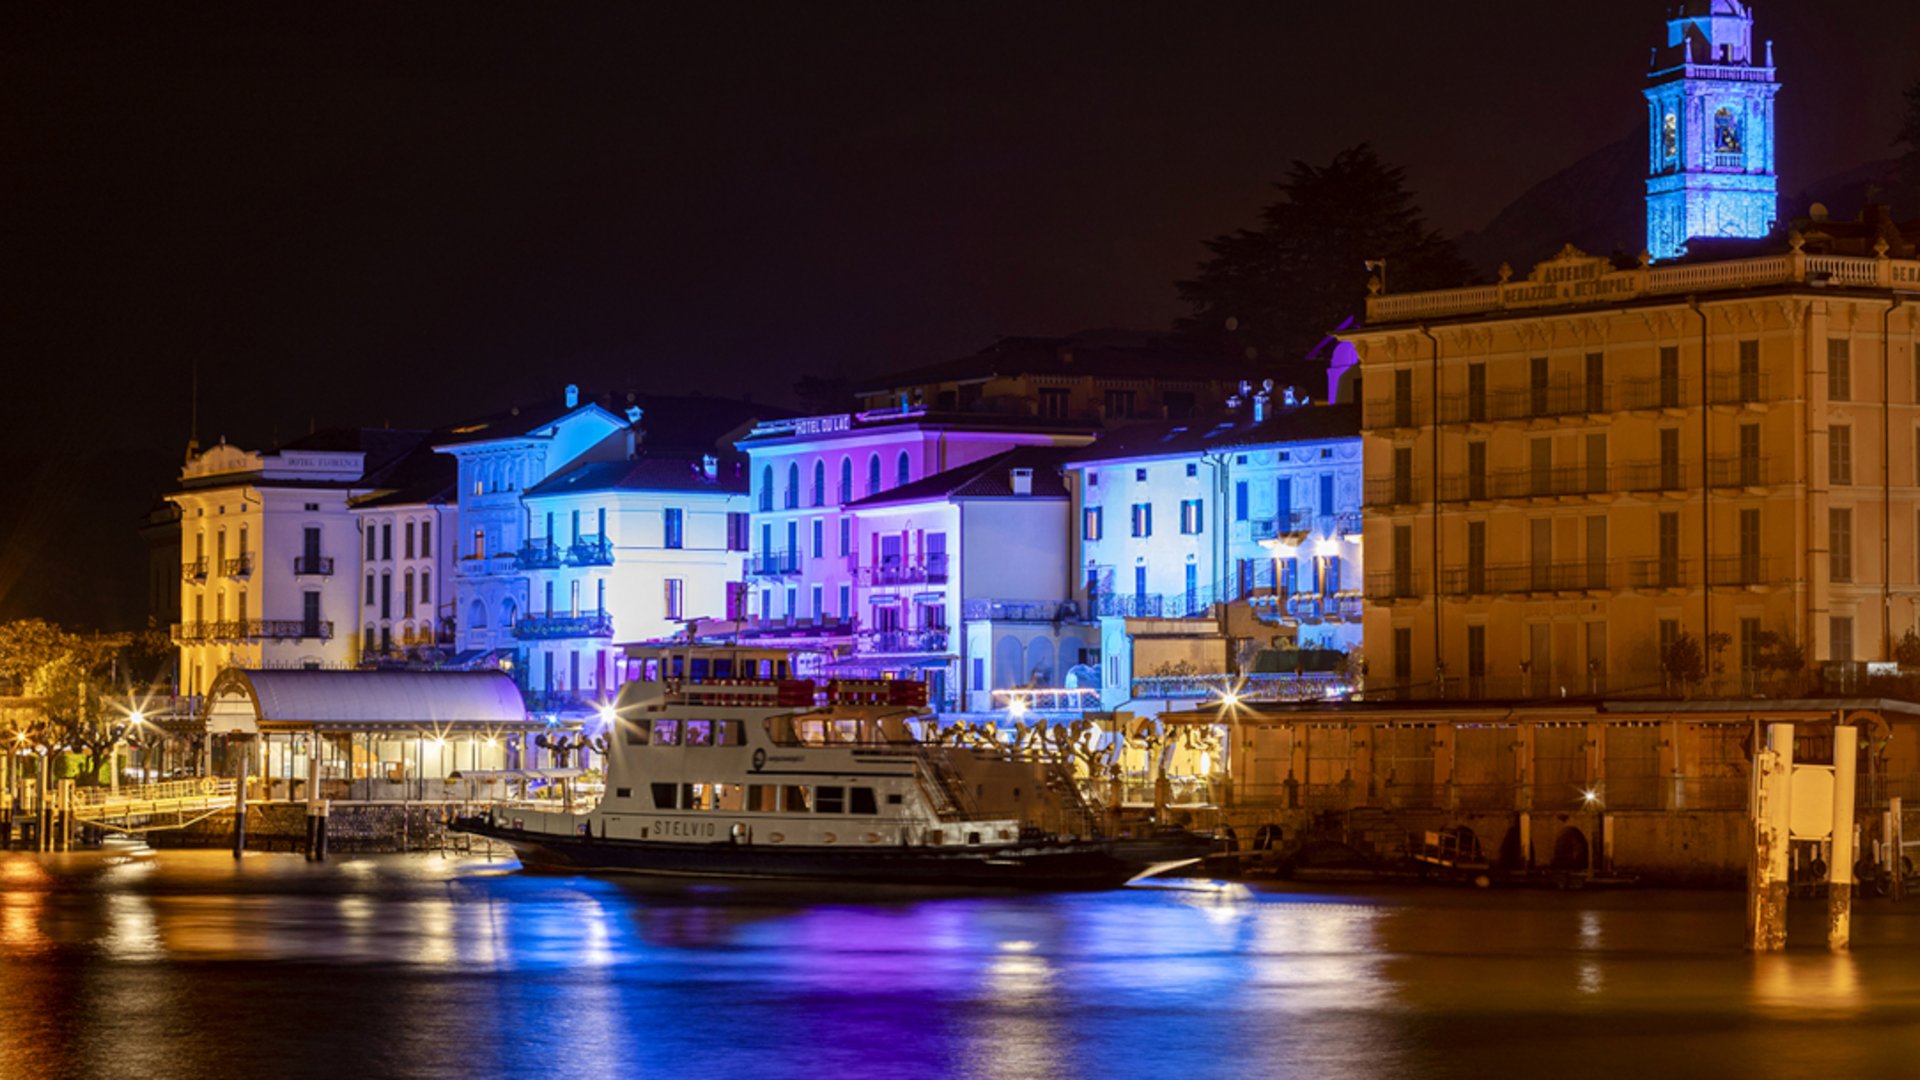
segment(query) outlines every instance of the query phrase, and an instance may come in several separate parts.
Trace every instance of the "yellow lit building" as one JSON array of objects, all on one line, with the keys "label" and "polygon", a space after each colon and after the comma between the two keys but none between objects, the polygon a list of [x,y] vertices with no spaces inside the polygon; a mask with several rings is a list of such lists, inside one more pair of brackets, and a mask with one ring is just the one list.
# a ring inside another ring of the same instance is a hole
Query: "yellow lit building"
[{"label": "yellow lit building", "polygon": [[1350,378],[1364,406],[1367,685],[1401,687],[1411,697],[1552,697],[1662,689],[1664,645],[1686,634],[1702,645],[1707,681],[1730,694],[1759,688],[1771,640],[1798,644],[1810,665],[1891,659],[1899,638],[1920,621],[1920,453],[1920,268],[1911,227],[1855,233],[1814,220],[1777,253],[1735,260],[1621,267],[1569,247],[1522,279],[1463,289],[1370,297],[1365,328],[1341,334],[1359,354]]}]

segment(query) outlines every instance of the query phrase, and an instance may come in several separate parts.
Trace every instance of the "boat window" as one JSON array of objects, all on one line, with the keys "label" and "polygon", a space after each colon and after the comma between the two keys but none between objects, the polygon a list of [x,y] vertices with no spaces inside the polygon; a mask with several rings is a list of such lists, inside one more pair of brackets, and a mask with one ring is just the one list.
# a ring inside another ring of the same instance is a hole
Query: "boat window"
[{"label": "boat window", "polygon": [[901,805],[903,802],[903,796],[899,793],[889,793],[886,800],[888,805],[893,806]]},{"label": "boat window", "polygon": [[852,787],[850,793],[849,812],[855,814],[877,814],[878,810],[876,802],[874,789],[867,787]]},{"label": "boat window", "polygon": [[685,656],[680,654],[670,656],[669,667],[669,675],[674,678],[682,678],[685,673]]},{"label": "boat window", "polygon": [[681,809],[698,810],[710,809],[711,805],[709,797],[711,785],[705,784],[684,784]]},{"label": "boat window", "polygon": [[615,789],[615,798],[626,799],[631,797],[631,788],[620,787]]},{"label": "boat window", "polygon": [[653,724],[651,740],[654,745],[678,745],[680,722],[676,720],[666,719],[656,719]]},{"label": "boat window", "polygon": [[828,741],[838,743],[857,743],[861,741],[860,722],[855,720],[834,720]]},{"label": "boat window", "polygon": [[815,788],[815,811],[819,813],[842,813],[845,809],[845,788],[837,785],[822,785]]},{"label": "boat window", "polygon": [[744,787],[739,784],[723,784],[712,784],[712,809],[723,811],[738,812],[744,809]]},{"label": "boat window", "polygon": [[781,811],[789,813],[803,813],[808,812],[810,808],[809,791],[805,786],[797,785],[783,785],[781,789],[782,797]]},{"label": "boat window", "polygon": [[692,681],[697,682],[705,681],[709,675],[710,664],[708,659],[704,657],[694,657],[691,662],[690,676]]},{"label": "boat window", "polygon": [[686,720],[684,724],[685,736],[685,745],[705,747],[713,745],[713,721],[706,719]]},{"label": "boat window", "polygon": [[740,720],[721,720],[716,722],[716,745],[725,746],[742,746],[746,744],[744,733],[744,722]]},{"label": "boat window", "polygon": [[658,658],[650,658],[644,661],[644,680],[650,682],[660,682],[660,662]]},{"label": "boat window", "polygon": [[782,679],[786,679],[790,677],[790,665],[788,661],[784,660],[778,660],[775,664],[777,674],[776,677]]},{"label": "boat window", "polygon": [[747,788],[747,809],[752,812],[774,812],[778,809],[777,800],[778,787],[774,785],[751,784]]},{"label": "boat window", "polygon": [[803,720],[796,725],[798,741],[804,745],[816,746],[825,744],[827,740],[826,727],[827,722],[818,720]]},{"label": "boat window", "polygon": [[717,679],[733,678],[733,659],[729,657],[721,657],[713,659],[713,676]]},{"label": "boat window", "polygon": [[653,804],[656,809],[676,809],[676,785],[669,783],[652,783],[650,786]]},{"label": "boat window", "polygon": [[623,720],[620,725],[624,733],[626,745],[635,746],[648,745],[649,726],[643,724],[638,724]]},{"label": "boat window", "polygon": [[757,677],[763,679],[772,677],[772,661],[768,659],[762,659],[757,662]]}]

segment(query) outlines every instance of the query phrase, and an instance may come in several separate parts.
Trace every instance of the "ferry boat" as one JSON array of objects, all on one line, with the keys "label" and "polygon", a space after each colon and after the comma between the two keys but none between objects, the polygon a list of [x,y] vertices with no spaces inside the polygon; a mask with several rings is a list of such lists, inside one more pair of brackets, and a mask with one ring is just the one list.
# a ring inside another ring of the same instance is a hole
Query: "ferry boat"
[{"label": "ferry boat", "polygon": [[605,791],[598,806],[579,814],[504,807],[455,822],[455,829],[507,843],[529,868],[751,879],[790,879],[1044,889],[1103,889],[1200,860],[1211,847],[1210,839],[1175,829],[1140,837],[1105,837],[1068,771],[1050,759],[999,745],[947,745],[934,736],[923,682],[898,680],[816,682],[794,678],[785,652],[741,647],[678,645],[628,649],[628,674],[607,733]]}]

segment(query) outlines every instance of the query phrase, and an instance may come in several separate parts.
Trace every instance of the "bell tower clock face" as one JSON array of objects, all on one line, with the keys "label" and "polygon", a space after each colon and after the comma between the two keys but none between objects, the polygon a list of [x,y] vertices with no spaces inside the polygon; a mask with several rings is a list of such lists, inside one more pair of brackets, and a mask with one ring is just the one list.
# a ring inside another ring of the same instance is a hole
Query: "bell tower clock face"
[{"label": "bell tower clock face", "polygon": [[1661,143],[1663,160],[1670,162],[1677,157],[1678,129],[1678,122],[1677,113],[1669,111],[1664,114],[1662,125]]}]

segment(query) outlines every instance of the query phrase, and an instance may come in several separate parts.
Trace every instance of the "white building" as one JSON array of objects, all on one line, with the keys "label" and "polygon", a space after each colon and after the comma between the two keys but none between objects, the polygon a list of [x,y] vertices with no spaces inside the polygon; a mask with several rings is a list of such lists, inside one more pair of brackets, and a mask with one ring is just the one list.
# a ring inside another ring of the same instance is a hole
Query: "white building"
[{"label": "white building", "polygon": [[[557,704],[583,704],[613,694],[618,681],[614,644],[662,638],[681,632],[689,620],[738,616],[742,590],[740,562],[748,548],[748,485],[743,457],[716,447],[715,429],[728,429],[720,443],[746,429],[748,404],[712,399],[651,399],[639,419],[523,495],[530,527],[517,564],[529,584],[528,603],[515,625],[528,688]],[[699,432],[676,443],[661,426],[673,419]],[[691,422],[694,410],[704,414],[707,425]]]},{"label": "white building", "polygon": [[991,691],[997,687],[1058,687],[1067,669],[1084,661],[1093,634],[1074,617],[1069,557],[1071,498],[1059,474],[1059,449],[1024,446],[929,476],[849,504],[858,563],[853,572],[852,607],[858,622],[850,654],[833,665],[837,673],[922,677],[937,708],[991,710]]},{"label": "white building", "polygon": [[[180,650],[182,693],[198,698],[223,668],[344,668],[363,662],[365,642],[356,634],[363,606],[360,582],[378,564],[444,579],[446,562],[430,554],[362,567],[366,538],[360,502],[390,496],[409,484],[428,433],[379,429],[321,431],[269,452],[253,452],[223,443],[190,455],[180,475],[180,489],[166,496],[181,510],[182,619],[172,631]],[[441,509],[428,504],[424,501],[374,516],[374,521],[433,520],[438,533]],[[381,643],[380,628],[406,624],[405,619],[373,619],[375,646]],[[386,550],[375,542],[375,560]]]},{"label": "white building", "polygon": [[1133,671],[1128,620],[1152,620],[1159,634],[1173,621],[1215,616],[1217,605],[1245,604],[1258,630],[1249,646],[1346,652],[1361,645],[1361,534],[1362,476],[1358,414],[1353,406],[1272,405],[1265,390],[1236,401],[1234,414],[1219,420],[1151,424],[1122,429],[1071,455],[1067,466],[1076,498],[1076,600],[1103,621],[1103,702],[1109,709],[1128,705],[1144,672]]}]

